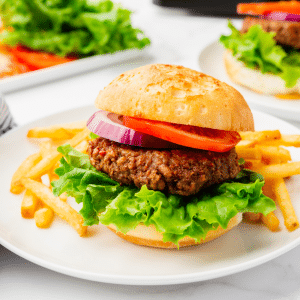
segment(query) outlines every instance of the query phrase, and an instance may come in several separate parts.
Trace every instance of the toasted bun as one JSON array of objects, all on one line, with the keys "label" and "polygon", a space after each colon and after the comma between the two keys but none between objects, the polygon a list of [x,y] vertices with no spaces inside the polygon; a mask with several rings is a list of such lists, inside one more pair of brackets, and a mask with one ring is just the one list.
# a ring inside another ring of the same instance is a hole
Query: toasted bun
[{"label": "toasted bun", "polygon": [[[157,231],[154,226],[147,226],[140,224],[135,229],[130,231],[126,234],[121,233],[116,231],[116,227],[113,225],[109,225],[108,228],[110,229],[120,237],[126,240],[135,244],[146,246],[162,248],[177,248],[177,245],[171,242],[162,242],[162,234]],[[189,237],[185,237],[179,241],[179,247],[184,247],[201,244],[212,240],[217,238],[230,230],[241,222],[242,218],[242,214],[240,213],[235,216],[235,217],[231,219],[226,229],[222,229],[220,226],[215,230],[209,231],[205,239],[200,242],[201,243],[196,243],[195,240]]]},{"label": "toasted bun", "polygon": [[148,65],[123,73],[111,82],[98,96],[95,104],[97,108],[123,115],[148,119],[224,130],[241,131],[254,130],[253,116],[246,102],[243,97],[239,92],[229,85],[203,73],[180,66],[159,64]]},{"label": "toasted bun", "polygon": [[274,95],[284,95],[296,93],[300,93],[300,81],[292,88],[286,88],[284,80],[278,76],[266,73],[264,74],[257,70],[251,69],[245,66],[243,62],[239,61],[234,57],[232,55],[230,50],[226,50],[224,57],[225,67],[228,75],[232,81],[236,83],[247,87],[256,92],[265,94]]}]

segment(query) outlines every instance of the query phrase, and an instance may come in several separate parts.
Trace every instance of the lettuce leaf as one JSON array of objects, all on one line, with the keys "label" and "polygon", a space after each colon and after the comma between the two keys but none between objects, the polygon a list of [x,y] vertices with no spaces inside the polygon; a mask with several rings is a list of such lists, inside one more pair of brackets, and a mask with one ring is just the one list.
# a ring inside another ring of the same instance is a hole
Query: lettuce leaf
[{"label": "lettuce leaf", "polygon": [[273,32],[265,32],[260,25],[255,25],[250,28],[247,33],[241,34],[233,25],[229,20],[228,26],[231,30],[231,34],[227,36],[223,35],[219,38],[224,47],[231,50],[233,55],[234,56],[248,67],[254,69],[258,69],[263,73],[269,73],[280,76],[285,81],[286,87],[290,88],[296,85],[297,81],[300,77],[300,53],[295,50],[286,50],[281,46],[276,44],[274,39],[275,33]]},{"label": "lettuce leaf", "polygon": [[0,39],[1,43],[12,46],[20,44],[34,50],[38,50],[56,54],[62,56],[72,56],[81,57],[99,54],[112,53],[116,51],[133,48],[142,48],[150,43],[149,39],[145,37],[141,30],[132,27],[130,17],[132,12],[109,0],[68,0],[64,1],[58,0],[6,0],[0,2],[0,15],[6,29],[0,35]]},{"label": "lettuce leaf", "polygon": [[162,232],[164,241],[170,241],[177,244],[180,239],[186,236],[193,238],[198,242],[206,236],[207,232],[220,226],[225,229],[230,219],[240,212],[247,212],[262,213],[266,215],[275,209],[274,201],[262,194],[262,187],[264,183],[260,175],[249,170],[244,170],[240,172],[236,180],[217,185],[211,188],[192,196],[182,196],[163,193],[159,191],[149,190],[145,185],[140,189],[130,186],[121,186],[105,174],[98,171],[90,164],[88,155],[79,152],[68,145],[58,147],[59,152],[63,154],[60,166],[56,171],[60,178],[52,183],[54,195],[58,196],[64,192],[75,198],[78,203],[83,203],[80,212],[85,221],[85,225],[91,225],[101,223],[105,225],[114,224],[120,232],[126,233],[136,227],[139,223],[143,223],[147,226],[154,225],[158,231]]}]

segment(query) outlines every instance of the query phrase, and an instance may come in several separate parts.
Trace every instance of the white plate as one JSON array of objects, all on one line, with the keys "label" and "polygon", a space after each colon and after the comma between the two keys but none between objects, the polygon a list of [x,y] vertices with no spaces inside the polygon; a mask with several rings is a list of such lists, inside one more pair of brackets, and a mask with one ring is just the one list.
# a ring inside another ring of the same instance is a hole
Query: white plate
[{"label": "white plate", "polygon": [[273,96],[265,95],[254,92],[245,87],[236,84],[231,81],[228,76],[225,69],[223,59],[224,48],[217,40],[203,49],[200,55],[199,60],[201,71],[216,78],[229,84],[234,87],[243,95],[245,99],[252,108],[257,109],[288,120],[300,121],[300,100],[282,100],[277,98]]},{"label": "white plate", "polygon": [[105,67],[110,65],[135,58],[145,54],[148,50],[150,46],[148,46],[142,49],[133,49],[116,52],[112,54],[98,55],[80,59],[70,62],[55,66],[26,73],[5,78],[0,80],[0,92],[11,92],[23,88],[43,83],[68,77],[74,75]]},{"label": "white plate", "polygon": [[[64,274],[95,281],[121,284],[142,285],[154,285],[175,284],[199,281],[215,278],[245,270],[270,260],[290,250],[300,244],[300,229],[289,234],[283,227],[280,232],[272,233],[262,226],[242,224],[218,239],[206,244],[179,250],[169,250],[150,248],[135,245],[121,239],[103,226],[94,226],[90,229],[88,237],[80,238],[74,229],[64,222],[57,218],[49,229],[38,229],[35,225],[34,220],[23,219],[20,214],[21,195],[12,195],[9,191],[10,179],[20,163],[30,154],[37,150],[37,146],[26,138],[26,131],[33,126],[43,126],[65,122],[86,119],[95,111],[93,107],[89,106],[69,111],[63,112],[14,130],[0,138],[0,164],[1,168],[0,179],[0,243],[17,254],[37,264]],[[279,129],[284,133],[299,134],[300,131],[288,123],[260,112],[254,112],[257,129]],[[295,206],[296,212],[300,217],[300,178],[295,176],[288,183],[289,190]],[[300,160],[300,150],[292,149],[293,160]]]}]

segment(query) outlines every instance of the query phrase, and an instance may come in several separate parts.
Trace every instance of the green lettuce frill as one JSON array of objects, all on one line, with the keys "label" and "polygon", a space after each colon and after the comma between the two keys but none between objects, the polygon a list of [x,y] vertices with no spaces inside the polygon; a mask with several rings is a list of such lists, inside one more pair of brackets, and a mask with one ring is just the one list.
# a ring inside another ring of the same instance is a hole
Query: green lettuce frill
[{"label": "green lettuce frill", "polygon": [[61,160],[61,166],[55,171],[60,177],[58,181],[52,182],[53,193],[57,196],[65,192],[70,196],[74,197],[78,203],[83,203],[80,212],[85,221],[85,225],[92,225],[100,223],[105,225],[114,224],[118,230],[126,234],[130,230],[134,229],[141,222],[147,226],[153,224],[158,231],[162,232],[164,241],[170,241],[177,244],[180,239],[186,236],[193,238],[197,242],[204,238],[209,230],[215,229],[219,226],[226,228],[230,219],[240,212],[250,212],[267,214],[275,209],[274,201],[263,195],[261,189],[264,184],[260,175],[248,170],[241,171],[235,181],[226,182],[192,196],[167,195],[161,192],[150,190],[145,186],[140,189],[130,186],[121,186],[105,174],[98,171],[90,164],[88,155],[80,153],[69,145],[63,145],[57,149],[64,156]]},{"label": "green lettuce frill", "polygon": [[228,22],[228,26],[231,30],[231,34],[227,36],[223,35],[219,38],[224,47],[231,50],[234,57],[245,64],[248,67],[252,69],[258,69],[263,73],[269,73],[280,76],[285,81],[286,87],[290,88],[296,85],[297,81],[300,77],[300,53],[295,50],[286,50],[281,46],[276,44],[276,41],[274,40],[275,32],[267,32],[263,31],[260,25],[255,25],[250,28],[247,33],[242,34],[235,28],[231,22]]}]

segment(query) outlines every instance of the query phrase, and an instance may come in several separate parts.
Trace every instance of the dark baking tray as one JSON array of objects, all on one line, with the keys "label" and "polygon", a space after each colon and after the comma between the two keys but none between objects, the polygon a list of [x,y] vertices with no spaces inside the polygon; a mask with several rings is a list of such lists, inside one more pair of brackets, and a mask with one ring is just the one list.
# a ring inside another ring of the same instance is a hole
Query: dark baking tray
[{"label": "dark baking tray", "polygon": [[[244,17],[237,15],[236,10],[237,4],[243,2],[243,3],[250,2],[262,2],[262,0],[258,1],[252,0],[254,1],[223,0],[189,0],[185,1],[181,0],[153,0],[154,4],[165,7],[173,7],[182,8],[187,10],[193,14],[199,14],[217,16],[222,16],[226,17],[230,16],[239,17]],[[264,0],[264,2],[272,2],[272,0]]]}]

